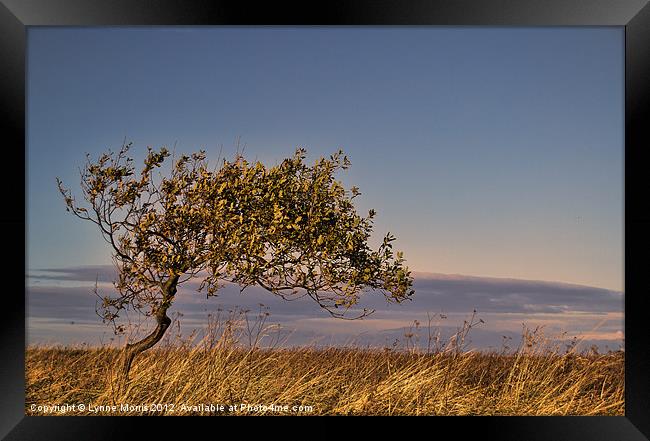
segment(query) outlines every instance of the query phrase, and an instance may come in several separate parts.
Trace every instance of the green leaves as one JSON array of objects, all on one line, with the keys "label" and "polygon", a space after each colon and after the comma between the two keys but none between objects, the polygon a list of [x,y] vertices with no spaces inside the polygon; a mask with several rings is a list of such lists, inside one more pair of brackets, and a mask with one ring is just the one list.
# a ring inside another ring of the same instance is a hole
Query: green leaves
[{"label": "green leaves", "polygon": [[114,316],[121,308],[147,306],[154,312],[159,303],[161,284],[171,276],[186,274],[205,274],[201,285],[211,295],[215,294],[221,280],[230,280],[243,286],[258,285],[285,298],[308,295],[333,315],[341,316],[356,303],[365,290],[379,291],[390,301],[400,302],[412,294],[412,279],[400,251],[393,255],[392,246],[395,237],[387,233],[377,251],[367,245],[372,232],[373,209],[364,219],[356,211],[352,200],[362,193],[355,186],[348,193],[335,177],[337,172],[350,166],[350,160],[339,151],[310,165],[305,164],[306,151],[302,148],[276,166],[267,167],[260,162],[249,163],[239,154],[232,161],[224,160],[219,169],[209,168],[204,151],[181,156],[160,179],[155,179],[153,169],[161,168],[171,153],[164,147],[157,151],[149,148],[139,178],[135,179],[134,161],[126,156],[128,145],[119,152],[102,155],[97,162],[88,161],[82,173],[82,190],[89,209],[78,206],[68,190],[58,183],[68,209],[80,218],[94,222],[113,250],[121,274],[117,285],[122,297],[105,305]]}]

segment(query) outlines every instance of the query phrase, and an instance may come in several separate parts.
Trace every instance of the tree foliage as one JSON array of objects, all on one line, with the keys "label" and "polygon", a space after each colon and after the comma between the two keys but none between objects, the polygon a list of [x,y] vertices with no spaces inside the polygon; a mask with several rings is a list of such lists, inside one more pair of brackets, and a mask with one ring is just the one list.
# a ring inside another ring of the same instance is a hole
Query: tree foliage
[{"label": "tree foliage", "polygon": [[[335,177],[336,173],[349,167],[350,161],[341,151],[307,166],[304,149],[297,149],[294,155],[269,168],[260,162],[250,163],[239,153],[231,160],[222,159],[216,168],[210,168],[204,151],[171,159],[171,164],[163,164],[171,155],[167,148],[149,149],[141,169],[137,172],[127,144],[118,151],[105,153],[94,161],[89,157],[80,172],[83,200],[80,204],[57,177],[57,183],[69,210],[78,217],[96,224],[106,242],[110,245],[119,276],[115,283],[117,295],[101,297],[100,316],[113,324],[123,310],[132,309],[162,319],[174,300],[176,286],[196,276],[201,278],[200,291],[212,297],[225,282],[237,283],[242,289],[256,285],[286,299],[309,296],[332,315],[345,318],[366,290],[381,292],[389,302],[400,302],[413,295],[411,275],[400,252],[393,253],[393,236],[387,233],[377,250],[370,249],[368,243],[373,227],[374,209],[365,218],[357,214],[353,201],[360,193],[355,186],[348,192]],[[355,317],[370,313],[365,309]]]}]

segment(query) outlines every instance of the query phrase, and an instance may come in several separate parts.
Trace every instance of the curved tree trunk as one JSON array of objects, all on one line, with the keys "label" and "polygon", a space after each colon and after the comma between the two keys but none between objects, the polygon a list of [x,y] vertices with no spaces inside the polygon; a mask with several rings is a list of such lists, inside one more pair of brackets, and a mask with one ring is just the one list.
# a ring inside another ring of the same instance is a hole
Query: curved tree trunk
[{"label": "curved tree trunk", "polygon": [[177,291],[178,275],[176,275],[167,280],[162,288],[163,296],[163,300],[155,315],[157,325],[155,329],[148,335],[139,341],[132,343],[126,345],[124,362],[122,370],[124,379],[127,380],[131,367],[133,361],[136,356],[142,352],[152,347],[160,341],[167,329],[171,325],[171,320],[166,313],[172,302],[173,298]]}]

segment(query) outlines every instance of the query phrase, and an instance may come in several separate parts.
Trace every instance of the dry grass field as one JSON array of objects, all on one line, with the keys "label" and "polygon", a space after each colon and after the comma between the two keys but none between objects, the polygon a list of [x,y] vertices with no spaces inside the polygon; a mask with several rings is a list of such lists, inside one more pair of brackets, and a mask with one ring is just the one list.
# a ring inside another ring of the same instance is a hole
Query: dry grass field
[{"label": "dry grass field", "polygon": [[26,351],[26,414],[31,415],[246,415],[254,414],[301,415],[624,415],[624,351],[601,354],[594,351],[579,353],[573,348],[562,351],[526,332],[519,348],[509,352],[471,352],[449,347],[432,351],[350,347],[332,347],[262,348],[255,340],[244,345],[228,330],[215,338],[207,338],[198,344],[180,341],[170,342],[141,354],[136,360],[126,384],[118,382],[120,350],[115,348],[29,347]]}]

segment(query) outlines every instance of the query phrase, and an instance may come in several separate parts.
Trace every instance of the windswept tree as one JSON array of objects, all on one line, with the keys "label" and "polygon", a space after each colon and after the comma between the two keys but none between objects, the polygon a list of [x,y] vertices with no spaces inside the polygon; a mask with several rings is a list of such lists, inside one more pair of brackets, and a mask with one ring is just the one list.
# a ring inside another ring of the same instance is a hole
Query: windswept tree
[{"label": "windswept tree", "polygon": [[167,312],[172,305],[179,285],[194,277],[201,277],[200,291],[212,297],[225,282],[237,283],[242,290],[255,284],[286,300],[308,295],[334,317],[357,318],[372,312],[355,308],[361,294],[367,291],[378,291],[390,302],[401,302],[413,294],[411,277],[401,252],[392,252],[393,235],[387,234],[378,249],[372,250],[368,244],[375,212],[371,209],[366,218],[357,214],[352,200],[361,193],[355,186],[348,191],[335,178],[335,173],[350,166],[348,158],[340,151],[309,166],[305,164],[305,149],[300,149],[276,166],[268,167],[260,162],[250,163],[238,153],[232,161],[224,159],[214,169],[209,168],[204,151],[173,159],[169,166],[163,164],[171,153],[164,147],[157,151],[149,148],[143,167],[137,173],[129,153],[130,144],[126,144],[118,151],[105,153],[95,161],[88,156],[84,167],[80,170],[83,201],[79,202],[57,177],[57,182],[69,212],[96,225],[110,248],[119,275],[115,283],[116,295],[101,297],[98,311],[104,322],[113,324],[117,333],[124,330],[116,321],[124,310],[133,310],[155,318],[156,328],[140,340],[127,344],[124,370],[127,375],[135,356],[160,341],[171,322]]}]

